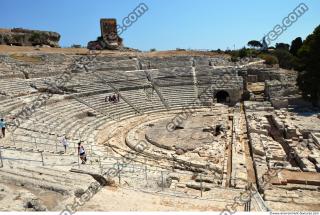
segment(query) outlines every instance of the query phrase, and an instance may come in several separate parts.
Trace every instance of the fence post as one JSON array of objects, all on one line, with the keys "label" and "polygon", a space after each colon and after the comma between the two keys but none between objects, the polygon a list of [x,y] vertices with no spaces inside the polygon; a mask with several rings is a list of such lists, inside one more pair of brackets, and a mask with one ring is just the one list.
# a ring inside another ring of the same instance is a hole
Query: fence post
[{"label": "fence post", "polygon": [[3,161],[2,157],[1,148],[0,149],[0,156],[1,166],[0,167],[3,168],[4,164],[3,166]]},{"label": "fence post", "polygon": [[77,149],[75,143],[76,142],[73,142],[75,153],[77,153]]},{"label": "fence post", "polygon": [[203,195],[203,190],[202,179],[202,175],[200,173],[200,184],[201,194],[201,198]]},{"label": "fence post", "polygon": [[43,152],[41,152],[41,156],[42,166],[44,166],[44,163]]},{"label": "fence post", "polygon": [[37,143],[36,136],[34,140],[35,140],[35,146],[37,150],[38,146],[37,148]]},{"label": "fence post", "polygon": [[119,185],[120,187],[121,184],[121,177],[120,172],[119,161],[117,161],[118,177]]},{"label": "fence post", "polygon": [[161,171],[161,179],[162,183],[161,181],[162,187],[162,191],[164,191],[164,184],[163,171]]},{"label": "fence post", "polygon": [[99,164],[101,175],[103,173],[101,161],[101,157],[99,155]]},{"label": "fence post", "polygon": [[148,179],[147,170],[147,166],[145,164],[145,178],[148,185]]},{"label": "fence post", "polygon": [[16,145],[14,135],[11,136],[15,147]]},{"label": "fence post", "polygon": [[174,157],[172,157],[172,172],[175,172],[175,164]]},{"label": "fence post", "polygon": [[77,155],[78,160],[77,158],[78,162],[78,168],[80,168],[80,155]]}]

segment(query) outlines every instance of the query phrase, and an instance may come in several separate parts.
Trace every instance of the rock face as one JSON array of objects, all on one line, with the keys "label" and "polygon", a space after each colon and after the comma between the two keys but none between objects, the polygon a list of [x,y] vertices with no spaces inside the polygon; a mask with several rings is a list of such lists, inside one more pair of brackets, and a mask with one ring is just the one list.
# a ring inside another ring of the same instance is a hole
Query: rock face
[{"label": "rock face", "polygon": [[123,48],[122,39],[118,34],[117,31],[117,26],[116,19],[101,19],[100,21],[101,35],[102,36],[98,37],[96,41],[90,41],[87,46],[88,49],[93,50],[103,50],[101,49],[116,50],[122,48]]},{"label": "rock face", "polygon": [[55,32],[45,31],[31,30],[19,28],[14,28],[12,29],[0,29],[0,44],[5,45],[29,46],[42,45],[46,45],[52,47],[59,47],[60,34],[59,34]]}]

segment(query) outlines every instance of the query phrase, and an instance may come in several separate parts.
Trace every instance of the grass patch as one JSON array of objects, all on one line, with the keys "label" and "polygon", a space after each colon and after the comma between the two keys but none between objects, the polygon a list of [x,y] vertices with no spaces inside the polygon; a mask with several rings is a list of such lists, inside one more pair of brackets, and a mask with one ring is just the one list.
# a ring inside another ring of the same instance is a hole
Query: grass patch
[{"label": "grass patch", "polygon": [[44,61],[43,60],[41,57],[37,56],[30,56],[23,54],[11,54],[10,57],[16,60],[21,61],[28,63],[38,64]]}]

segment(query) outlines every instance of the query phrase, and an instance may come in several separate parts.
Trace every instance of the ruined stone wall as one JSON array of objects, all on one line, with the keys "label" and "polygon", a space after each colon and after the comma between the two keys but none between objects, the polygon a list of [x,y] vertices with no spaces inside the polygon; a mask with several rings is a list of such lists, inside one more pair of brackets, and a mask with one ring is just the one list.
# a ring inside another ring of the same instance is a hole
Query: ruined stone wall
[{"label": "ruined stone wall", "polygon": [[266,80],[265,83],[265,94],[270,98],[279,98],[291,95],[297,94],[299,91],[298,92],[298,87],[296,85],[297,76],[297,72],[293,71],[290,71],[282,70],[278,72],[273,72],[273,76],[276,78],[272,80]]},{"label": "ruined stone wall", "polygon": [[290,71],[282,70],[277,73],[272,74],[274,75],[276,79],[272,80],[266,80],[265,83],[265,94],[270,100],[274,107],[279,108],[283,108],[288,106],[289,104],[293,104],[299,102],[301,99],[299,95],[299,90],[296,84],[297,74],[298,73],[294,71]]},{"label": "ruined stone wall", "polygon": [[97,40],[93,41],[90,41],[87,46],[88,49],[93,50],[103,50],[101,49],[117,50],[123,48],[123,39],[118,35],[117,28],[117,24],[116,19],[100,19],[100,24],[101,36],[99,36]]}]

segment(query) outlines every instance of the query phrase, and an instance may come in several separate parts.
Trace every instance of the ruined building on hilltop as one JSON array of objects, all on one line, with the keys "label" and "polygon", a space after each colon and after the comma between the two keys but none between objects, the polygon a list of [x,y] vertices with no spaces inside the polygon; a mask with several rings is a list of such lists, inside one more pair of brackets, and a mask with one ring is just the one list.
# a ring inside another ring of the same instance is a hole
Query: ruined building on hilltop
[{"label": "ruined building on hilltop", "polygon": [[122,41],[123,41],[121,37],[120,38],[117,32],[117,24],[116,19],[101,19],[100,21],[101,35],[94,41],[90,41],[87,46],[88,49],[93,50],[100,50],[104,49],[115,50],[119,49],[123,46]]}]

